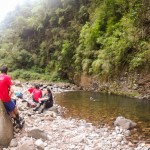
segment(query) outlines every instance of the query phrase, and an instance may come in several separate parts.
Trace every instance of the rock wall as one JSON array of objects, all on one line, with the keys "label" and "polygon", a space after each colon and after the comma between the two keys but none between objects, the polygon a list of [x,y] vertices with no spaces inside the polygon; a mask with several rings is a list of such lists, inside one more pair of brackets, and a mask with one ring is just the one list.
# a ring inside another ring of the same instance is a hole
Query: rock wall
[{"label": "rock wall", "polygon": [[8,146],[10,142],[13,137],[13,126],[9,116],[7,113],[1,100],[0,101],[0,147],[6,147]]},{"label": "rock wall", "polygon": [[80,78],[77,79],[79,80],[75,80],[75,84],[77,84],[86,90],[92,90],[100,92],[117,94],[118,95],[126,95],[126,96],[138,98],[143,99],[150,99],[150,89],[149,91],[150,83],[150,75],[144,75],[136,74],[138,73],[132,74],[125,73],[120,76],[117,76],[113,78],[109,78],[106,80],[99,78],[101,77],[95,76],[89,76],[85,74],[81,74]]}]

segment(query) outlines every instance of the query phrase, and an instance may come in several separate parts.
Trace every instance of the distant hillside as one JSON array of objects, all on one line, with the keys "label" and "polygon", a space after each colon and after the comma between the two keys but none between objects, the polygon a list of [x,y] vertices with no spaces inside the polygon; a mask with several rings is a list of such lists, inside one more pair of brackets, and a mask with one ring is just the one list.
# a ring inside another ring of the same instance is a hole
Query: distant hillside
[{"label": "distant hillside", "polygon": [[31,70],[37,73],[44,73],[52,76],[52,79],[66,79],[73,80],[73,78],[81,73],[85,73],[88,75],[96,75],[107,78],[120,74],[122,72],[150,72],[150,2],[147,0],[74,0],[40,0],[35,3],[27,2],[23,7],[17,7],[15,11],[10,13],[0,27],[0,64],[7,64],[12,70],[21,69],[30,71]]}]

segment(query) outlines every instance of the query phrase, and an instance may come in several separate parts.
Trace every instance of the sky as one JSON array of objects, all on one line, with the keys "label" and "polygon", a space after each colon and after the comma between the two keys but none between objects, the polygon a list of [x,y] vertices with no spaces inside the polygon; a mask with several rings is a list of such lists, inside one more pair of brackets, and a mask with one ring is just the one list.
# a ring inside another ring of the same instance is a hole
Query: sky
[{"label": "sky", "polygon": [[0,22],[3,20],[7,13],[15,9],[16,6],[20,4],[22,4],[27,0],[0,0]]}]

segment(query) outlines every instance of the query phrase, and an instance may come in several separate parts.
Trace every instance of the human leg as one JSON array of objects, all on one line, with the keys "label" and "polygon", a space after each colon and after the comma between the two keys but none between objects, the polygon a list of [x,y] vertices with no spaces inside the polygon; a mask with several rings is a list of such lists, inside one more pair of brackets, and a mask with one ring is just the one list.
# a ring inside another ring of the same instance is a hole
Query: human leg
[{"label": "human leg", "polygon": [[20,127],[18,128],[22,128],[22,127],[24,123],[24,121],[19,115],[19,113],[17,108],[14,102],[15,101],[10,100],[12,101],[6,102],[4,102],[4,107],[5,105],[6,110],[11,117],[12,117],[14,125],[18,124],[17,125]]},{"label": "human leg", "polygon": [[11,117],[16,118],[17,115],[19,115],[16,105],[15,108],[10,112],[9,113]]},{"label": "human leg", "polygon": [[44,102],[42,102],[38,103],[38,104],[33,110],[33,111],[37,111],[41,106],[43,103]]},{"label": "human leg", "polygon": [[43,105],[42,103],[40,110],[39,109],[38,113],[43,113],[44,110],[46,105],[46,101],[43,101]]}]

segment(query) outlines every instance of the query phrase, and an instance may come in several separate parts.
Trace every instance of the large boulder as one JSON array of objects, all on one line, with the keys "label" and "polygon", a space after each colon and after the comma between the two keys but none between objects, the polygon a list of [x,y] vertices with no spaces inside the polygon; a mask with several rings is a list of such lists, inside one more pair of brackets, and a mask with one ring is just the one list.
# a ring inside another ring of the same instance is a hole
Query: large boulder
[{"label": "large boulder", "polygon": [[1,100],[0,101],[0,147],[7,147],[12,139],[13,139],[13,126],[11,120],[11,119],[7,113]]},{"label": "large boulder", "polygon": [[44,141],[48,140],[48,135],[46,134],[47,133],[39,129],[35,128],[32,129],[29,129],[27,132],[27,136],[30,137],[37,139],[42,139]]},{"label": "large boulder", "polygon": [[124,129],[129,130],[134,128],[134,126],[135,128],[137,124],[129,119],[124,118],[123,116],[118,116],[120,117],[117,117],[114,123],[115,126],[119,126],[123,128]]}]

